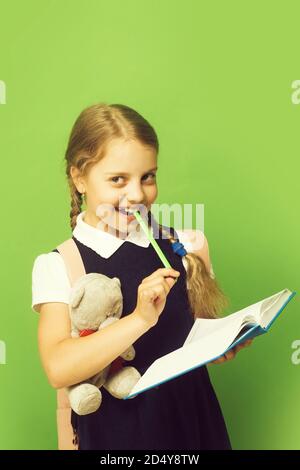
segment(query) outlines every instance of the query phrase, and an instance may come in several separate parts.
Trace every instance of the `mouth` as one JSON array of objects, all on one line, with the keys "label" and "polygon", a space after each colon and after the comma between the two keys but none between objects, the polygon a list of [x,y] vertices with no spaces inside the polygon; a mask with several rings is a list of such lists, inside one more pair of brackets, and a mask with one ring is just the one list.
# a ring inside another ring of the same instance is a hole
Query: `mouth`
[{"label": "mouth", "polygon": [[130,208],[120,207],[116,207],[116,209],[119,213],[127,218],[127,221],[130,221],[135,220],[134,212],[135,212],[140,209],[136,208]]}]

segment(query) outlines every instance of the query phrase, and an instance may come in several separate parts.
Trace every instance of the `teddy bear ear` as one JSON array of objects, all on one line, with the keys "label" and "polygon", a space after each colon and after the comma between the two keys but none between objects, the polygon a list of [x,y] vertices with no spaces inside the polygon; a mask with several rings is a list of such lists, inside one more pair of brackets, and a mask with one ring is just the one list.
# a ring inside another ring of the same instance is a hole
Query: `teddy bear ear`
[{"label": "teddy bear ear", "polygon": [[115,277],[112,278],[112,279],[117,282],[118,285],[121,286],[121,283],[119,278]]},{"label": "teddy bear ear", "polygon": [[71,303],[71,307],[73,308],[77,308],[79,305],[84,295],[85,290],[84,286],[80,286],[82,287],[77,287],[72,296]]}]

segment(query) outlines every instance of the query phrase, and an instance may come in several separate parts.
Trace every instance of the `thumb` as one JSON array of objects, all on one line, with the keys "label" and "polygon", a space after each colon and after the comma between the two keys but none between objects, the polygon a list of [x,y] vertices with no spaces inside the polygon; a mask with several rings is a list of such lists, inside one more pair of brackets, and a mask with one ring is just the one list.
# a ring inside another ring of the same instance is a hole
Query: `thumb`
[{"label": "thumb", "polygon": [[165,278],[165,279],[168,284],[170,288],[174,286],[178,279],[179,278],[175,278],[173,277],[169,276]]}]

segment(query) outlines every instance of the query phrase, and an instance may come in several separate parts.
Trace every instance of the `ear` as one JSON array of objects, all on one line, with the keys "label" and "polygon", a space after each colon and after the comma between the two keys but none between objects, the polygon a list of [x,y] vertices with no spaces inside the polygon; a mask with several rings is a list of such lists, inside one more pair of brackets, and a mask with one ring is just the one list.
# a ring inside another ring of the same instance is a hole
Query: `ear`
[{"label": "ear", "polygon": [[75,185],[78,192],[83,193],[85,192],[84,179],[79,169],[74,166],[71,166],[70,170],[70,174],[72,178],[74,185]]},{"label": "ear", "polygon": [[121,286],[121,283],[119,278],[115,277],[113,277],[112,280],[113,280],[119,285],[117,286]]},{"label": "ear", "polygon": [[84,286],[79,287],[81,288],[76,288],[76,290],[73,295],[72,293],[71,307],[73,308],[77,308],[79,305],[84,295],[85,291],[85,290]]}]

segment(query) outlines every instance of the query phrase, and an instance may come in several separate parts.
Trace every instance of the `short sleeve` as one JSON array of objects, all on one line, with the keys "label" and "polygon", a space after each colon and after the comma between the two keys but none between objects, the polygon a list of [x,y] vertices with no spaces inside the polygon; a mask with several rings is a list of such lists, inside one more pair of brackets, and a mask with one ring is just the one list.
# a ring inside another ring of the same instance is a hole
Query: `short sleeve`
[{"label": "short sleeve", "polygon": [[[187,252],[192,252],[200,249],[205,246],[205,241],[207,244],[207,240],[205,238],[204,232],[200,230],[191,230],[193,229],[185,230],[177,230],[178,231],[174,231],[177,236],[179,240],[184,246]],[[215,278],[215,274],[213,270],[211,259],[209,257],[210,267],[210,277],[214,279]],[[183,263],[186,270],[187,270],[187,262],[183,257]],[[192,238],[191,236],[192,233]]]},{"label": "short sleeve", "polygon": [[214,272],[213,269],[212,263],[210,260],[210,277],[214,279],[216,278],[214,277],[216,277]]},{"label": "short sleeve", "polygon": [[69,302],[71,287],[64,262],[62,256],[57,252],[50,252],[48,253],[38,255],[34,262],[32,272],[32,302],[31,306],[32,310],[39,313],[40,304],[50,302],[60,302],[69,304]]}]

